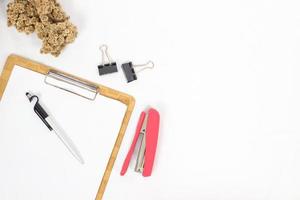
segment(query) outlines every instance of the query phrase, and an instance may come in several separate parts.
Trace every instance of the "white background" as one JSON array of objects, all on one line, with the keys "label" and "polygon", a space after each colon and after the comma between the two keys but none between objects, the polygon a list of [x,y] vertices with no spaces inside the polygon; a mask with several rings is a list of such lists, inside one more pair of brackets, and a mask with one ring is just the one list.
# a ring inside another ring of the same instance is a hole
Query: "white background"
[{"label": "white background", "polygon": [[[300,199],[300,172],[300,103],[300,58],[300,2],[295,0],[254,0],[250,1],[234,0],[223,1],[219,0],[204,1],[188,0],[184,1],[107,0],[87,1],[61,0],[62,4],[74,23],[78,26],[79,35],[75,43],[69,46],[59,58],[39,54],[40,42],[36,37],[17,33],[14,28],[7,28],[5,12],[7,1],[0,2],[0,61],[1,67],[10,53],[14,53],[30,58],[134,95],[138,102],[122,146],[104,199],[126,199],[135,200],[200,199]],[[162,121],[157,158],[152,177],[145,179],[134,173],[132,167],[124,178],[118,175],[131,141],[139,113],[150,105],[160,110]],[[145,62],[150,59],[155,62],[155,69],[138,74],[138,81],[127,84],[121,71],[117,74],[99,77],[96,66],[102,61],[98,46],[104,43],[108,44],[111,56],[120,63],[129,60],[137,64]]]}]

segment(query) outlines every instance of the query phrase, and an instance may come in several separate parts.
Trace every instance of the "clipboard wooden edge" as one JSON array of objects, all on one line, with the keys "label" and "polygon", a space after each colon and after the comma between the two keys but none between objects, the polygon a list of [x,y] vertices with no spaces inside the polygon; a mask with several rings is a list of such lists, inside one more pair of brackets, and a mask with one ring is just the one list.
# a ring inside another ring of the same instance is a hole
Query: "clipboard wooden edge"
[{"label": "clipboard wooden edge", "polygon": [[111,174],[112,170],[120,148],[123,139],[132,113],[135,105],[135,101],[134,97],[127,94],[110,88],[78,77],[45,65],[25,58],[23,57],[12,54],[7,59],[4,67],[1,74],[0,79],[0,102],[2,97],[10,77],[14,67],[16,65],[41,74],[45,75],[51,70],[55,70],[69,76],[88,83],[98,86],[98,93],[103,96],[119,101],[126,105],[127,107],[125,114],[123,118],[121,126],[107,165],[99,187],[95,200],[102,200],[103,196]]}]

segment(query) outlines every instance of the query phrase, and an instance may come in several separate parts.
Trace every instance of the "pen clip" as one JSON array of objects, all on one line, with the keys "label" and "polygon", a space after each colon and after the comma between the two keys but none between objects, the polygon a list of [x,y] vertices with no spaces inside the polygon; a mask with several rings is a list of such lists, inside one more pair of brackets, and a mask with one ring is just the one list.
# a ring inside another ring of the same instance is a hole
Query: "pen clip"
[{"label": "pen clip", "polygon": [[39,103],[39,97],[35,95],[32,95],[28,92],[27,91],[26,95],[31,103],[35,98],[36,100],[36,101],[33,108],[34,111],[39,117],[47,127],[51,132],[53,129],[50,124],[46,121],[46,119],[48,116],[47,112],[45,111]]}]

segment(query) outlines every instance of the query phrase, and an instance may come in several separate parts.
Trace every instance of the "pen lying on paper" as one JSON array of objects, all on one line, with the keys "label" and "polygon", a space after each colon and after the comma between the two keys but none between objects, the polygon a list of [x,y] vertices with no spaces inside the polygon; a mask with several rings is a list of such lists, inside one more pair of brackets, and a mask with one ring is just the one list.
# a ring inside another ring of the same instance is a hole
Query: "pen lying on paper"
[{"label": "pen lying on paper", "polygon": [[71,139],[64,133],[58,129],[54,122],[48,114],[42,107],[39,103],[39,99],[38,96],[31,94],[28,91],[26,94],[30,102],[34,107],[33,107],[35,112],[43,122],[48,128],[51,132],[53,131],[64,144],[76,159],[82,164],[84,164],[84,161],[82,157],[76,147],[73,143]]}]

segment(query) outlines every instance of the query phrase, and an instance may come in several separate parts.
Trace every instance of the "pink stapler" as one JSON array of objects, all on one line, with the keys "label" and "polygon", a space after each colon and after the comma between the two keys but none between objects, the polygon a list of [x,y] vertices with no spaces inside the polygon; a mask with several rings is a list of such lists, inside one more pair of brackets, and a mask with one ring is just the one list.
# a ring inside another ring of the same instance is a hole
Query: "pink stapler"
[{"label": "pink stapler", "polygon": [[158,111],[152,108],[148,110],[141,113],[137,126],[135,135],[133,141],[123,165],[121,172],[122,177],[126,173],[132,156],[137,145],[138,140],[141,141],[137,158],[136,164],[135,171],[141,173],[144,177],[151,176],[154,162],[157,145],[158,137],[159,130],[160,116]]}]

